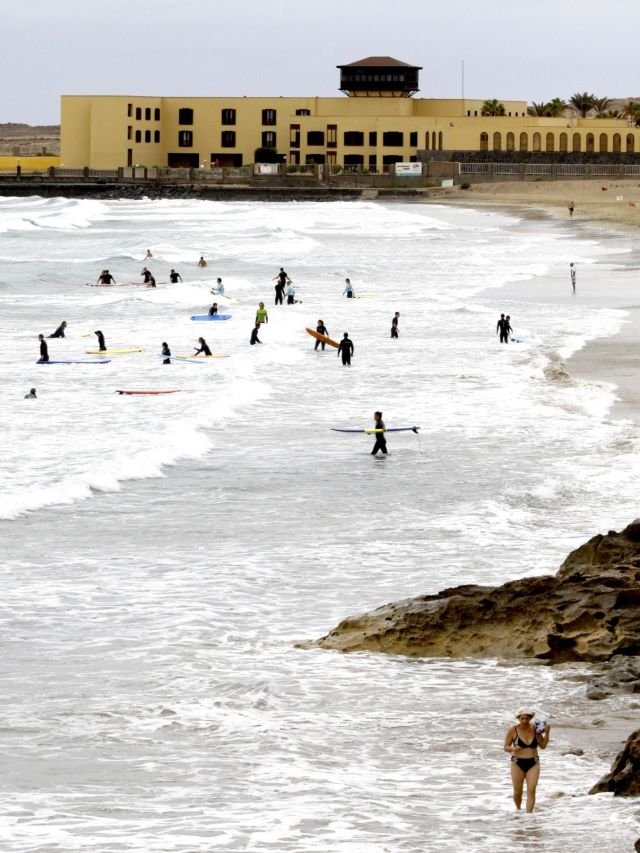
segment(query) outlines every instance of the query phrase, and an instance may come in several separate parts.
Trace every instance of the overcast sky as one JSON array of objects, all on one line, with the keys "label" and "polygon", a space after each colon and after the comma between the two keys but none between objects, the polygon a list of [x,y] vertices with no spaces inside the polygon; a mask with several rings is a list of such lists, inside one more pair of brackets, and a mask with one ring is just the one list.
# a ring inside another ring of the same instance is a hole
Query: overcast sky
[{"label": "overcast sky", "polygon": [[466,97],[544,101],[588,90],[601,97],[640,97],[637,39],[640,28],[640,0],[530,0],[237,0],[42,0],[3,0],[0,18],[1,67],[0,122],[58,123],[61,94],[109,94],[190,96],[337,96],[338,73],[335,66],[373,55],[387,55],[422,67],[420,97],[461,97],[461,63],[464,59]]}]

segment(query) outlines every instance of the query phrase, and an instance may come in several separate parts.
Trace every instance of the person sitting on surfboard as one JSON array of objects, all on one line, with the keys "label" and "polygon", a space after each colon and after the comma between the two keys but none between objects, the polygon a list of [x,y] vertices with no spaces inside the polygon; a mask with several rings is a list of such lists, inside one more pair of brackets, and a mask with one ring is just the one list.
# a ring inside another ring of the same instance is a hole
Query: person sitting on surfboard
[{"label": "person sitting on surfboard", "polygon": [[224,295],[224,286],[220,277],[219,276],[216,280],[216,287],[214,291],[211,291],[220,295]]},{"label": "person sitting on surfboard", "polygon": [[261,344],[261,342],[258,336],[258,332],[260,328],[260,322],[256,321],[255,325],[251,333],[250,340],[250,345],[255,345],[256,343]]},{"label": "person sitting on surfboard", "polygon": [[24,395],[24,399],[37,399],[36,388],[31,388],[29,392],[30,393],[28,393]]},{"label": "person sitting on surfboard", "polygon": [[200,347],[195,349],[195,356],[202,353],[206,356],[211,356],[212,354],[210,349],[205,341],[204,337],[199,337],[198,340]]},{"label": "person sitting on surfboard", "polygon": [[163,364],[171,364],[170,355],[171,357],[171,352],[167,342],[162,342],[161,354],[166,357],[163,361]]},{"label": "person sitting on surfboard", "polygon": [[[382,419],[382,412],[376,411],[374,414],[374,425],[376,440],[370,455],[376,455],[379,450],[385,455],[388,453],[387,449],[385,435],[386,427]],[[382,432],[377,432],[377,430],[382,430]]]},{"label": "person sitting on surfboard", "polygon": [[347,298],[354,298],[355,294],[354,293],[353,287],[351,283],[349,278],[345,278],[345,288],[342,295],[346,295]]},{"label": "person sitting on surfboard", "polygon": [[217,302],[214,302],[211,306],[209,310],[208,315],[211,316],[217,315],[218,311],[218,306]]},{"label": "person sitting on surfboard", "polygon": [[256,311],[256,322],[260,324],[268,323],[268,313],[265,307],[264,302],[260,302],[257,310]]},{"label": "person sitting on surfboard", "polygon": [[105,352],[107,349],[105,341],[104,335],[101,330],[97,330],[93,333],[98,337],[98,346],[100,352]]},{"label": "person sitting on surfboard", "polygon": [[349,339],[348,332],[345,332],[342,339],[339,344],[337,353],[338,357],[342,356],[342,362],[343,366],[351,366],[351,357],[354,351],[354,347],[353,342]]},{"label": "person sitting on surfboard", "polygon": [[[328,337],[329,333],[322,319],[319,319],[317,324],[316,331],[318,333],[324,335]],[[320,340],[316,339],[314,350],[317,350],[320,344],[323,351],[325,350],[325,342]]]},{"label": "person sitting on surfboard", "polygon": [[182,282],[182,280],[181,275],[172,268],[169,275],[170,281],[172,283],[177,283],[178,281]]},{"label": "person sitting on surfboard", "polygon": [[52,334],[47,337],[52,338],[56,338],[65,337],[65,331],[67,324],[67,322],[63,320],[62,322]]},{"label": "person sitting on surfboard", "polygon": [[40,342],[40,362],[48,362],[49,360],[48,346],[42,334],[38,334],[38,338]]},{"label": "person sitting on surfboard", "polygon": [[104,285],[115,284],[115,278],[110,274],[108,269],[104,269],[101,273],[96,282]]}]

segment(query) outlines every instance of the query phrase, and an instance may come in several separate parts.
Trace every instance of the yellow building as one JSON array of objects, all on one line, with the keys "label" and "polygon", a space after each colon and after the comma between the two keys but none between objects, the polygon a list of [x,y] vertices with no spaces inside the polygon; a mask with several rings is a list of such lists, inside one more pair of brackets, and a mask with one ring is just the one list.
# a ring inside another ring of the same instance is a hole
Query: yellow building
[{"label": "yellow building", "polygon": [[312,163],[361,167],[378,171],[395,162],[445,156],[436,152],[543,152],[640,153],[640,130],[621,119],[552,118],[528,116],[526,101],[503,101],[504,116],[482,116],[483,100],[417,98],[419,68],[388,57],[372,57],[340,67],[342,97],[209,97],[63,96],[61,108],[61,163],[68,168],[114,169],[123,166],[210,168],[215,165],[236,166],[275,160],[291,165]]}]

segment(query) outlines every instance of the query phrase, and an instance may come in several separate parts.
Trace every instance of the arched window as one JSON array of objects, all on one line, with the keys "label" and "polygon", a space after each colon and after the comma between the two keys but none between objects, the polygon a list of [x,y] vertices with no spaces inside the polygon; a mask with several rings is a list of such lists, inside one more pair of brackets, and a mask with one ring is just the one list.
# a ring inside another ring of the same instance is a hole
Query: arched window
[{"label": "arched window", "polygon": [[588,133],[586,139],[586,151],[589,153],[593,153],[595,148],[594,141],[594,133]]},{"label": "arched window", "polygon": [[546,143],[545,150],[548,152],[554,152],[554,135],[551,131],[546,134]]},{"label": "arched window", "polygon": [[193,125],[193,109],[189,108],[180,108],[178,114],[178,121],[180,125]]},{"label": "arched window", "polygon": [[515,149],[515,137],[513,133],[509,131],[506,138],[506,150],[509,152],[513,152]]},{"label": "arched window", "polygon": [[488,151],[488,135],[486,132],[482,132],[480,136],[480,151]]},{"label": "arched window", "polygon": [[425,137],[425,150],[429,150],[430,148],[430,132],[426,130]]},{"label": "arched window", "polygon": [[573,133],[573,144],[572,148],[573,152],[581,152],[581,138],[579,133]]},{"label": "arched window", "polygon": [[154,141],[155,143],[159,143],[160,141],[160,132],[159,130],[155,130],[154,133]]},{"label": "arched window", "polygon": [[629,133],[626,138],[626,153],[634,153],[635,149],[635,142],[633,134]]},{"label": "arched window", "polygon": [[612,149],[614,153],[621,153],[621,137],[619,133],[615,133],[613,137],[613,149]]},{"label": "arched window", "polygon": [[151,119],[151,108],[147,107],[146,109],[145,107],[145,119],[146,121],[150,121]]},{"label": "arched window", "polygon": [[437,149],[437,138],[436,133],[434,130],[432,133],[432,149],[435,150]]},{"label": "arched window", "polygon": [[540,133],[536,132],[533,135],[533,152],[541,152],[541,137]]},{"label": "arched window", "polygon": [[608,152],[608,137],[606,133],[601,133],[599,139],[599,150],[604,153]]},{"label": "arched window", "polygon": [[145,143],[150,143],[151,141],[151,131],[149,130],[145,130]]},{"label": "arched window", "polygon": [[161,113],[160,115],[160,110],[159,108],[155,108],[154,113],[154,117],[155,121],[160,121]]},{"label": "arched window", "polygon": [[136,130],[135,133],[135,142],[137,143],[141,143],[142,139],[142,134],[141,130]]},{"label": "arched window", "polygon": [[494,132],[493,137],[493,150],[500,151],[502,146],[501,132]]},{"label": "arched window", "polygon": [[137,120],[141,120],[142,118],[142,110],[140,107],[136,107],[135,114],[136,121]]},{"label": "arched window", "polygon": [[443,134],[441,130],[438,134],[438,146],[439,150],[442,150],[443,146]]},{"label": "arched window", "polygon": [[520,135],[519,147],[521,152],[526,152],[528,149],[528,136],[526,132],[521,132]]},{"label": "arched window", "polygon": [[559,141],[559,150],[562,152],[568,152],[568,134],[564,132],[560,134]]}]

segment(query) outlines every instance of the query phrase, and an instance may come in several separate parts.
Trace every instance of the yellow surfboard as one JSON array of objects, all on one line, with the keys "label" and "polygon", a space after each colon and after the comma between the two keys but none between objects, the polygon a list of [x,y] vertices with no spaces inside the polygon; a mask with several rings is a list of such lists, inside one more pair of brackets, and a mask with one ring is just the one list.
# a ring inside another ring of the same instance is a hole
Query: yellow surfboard
[{"label": "yellow surfboard", "polygon": [[316,330],[306,327],[307,333],[317,340],[324,343],[336,348],[339,348],[339,343],[327,336],[317,332]]}]

